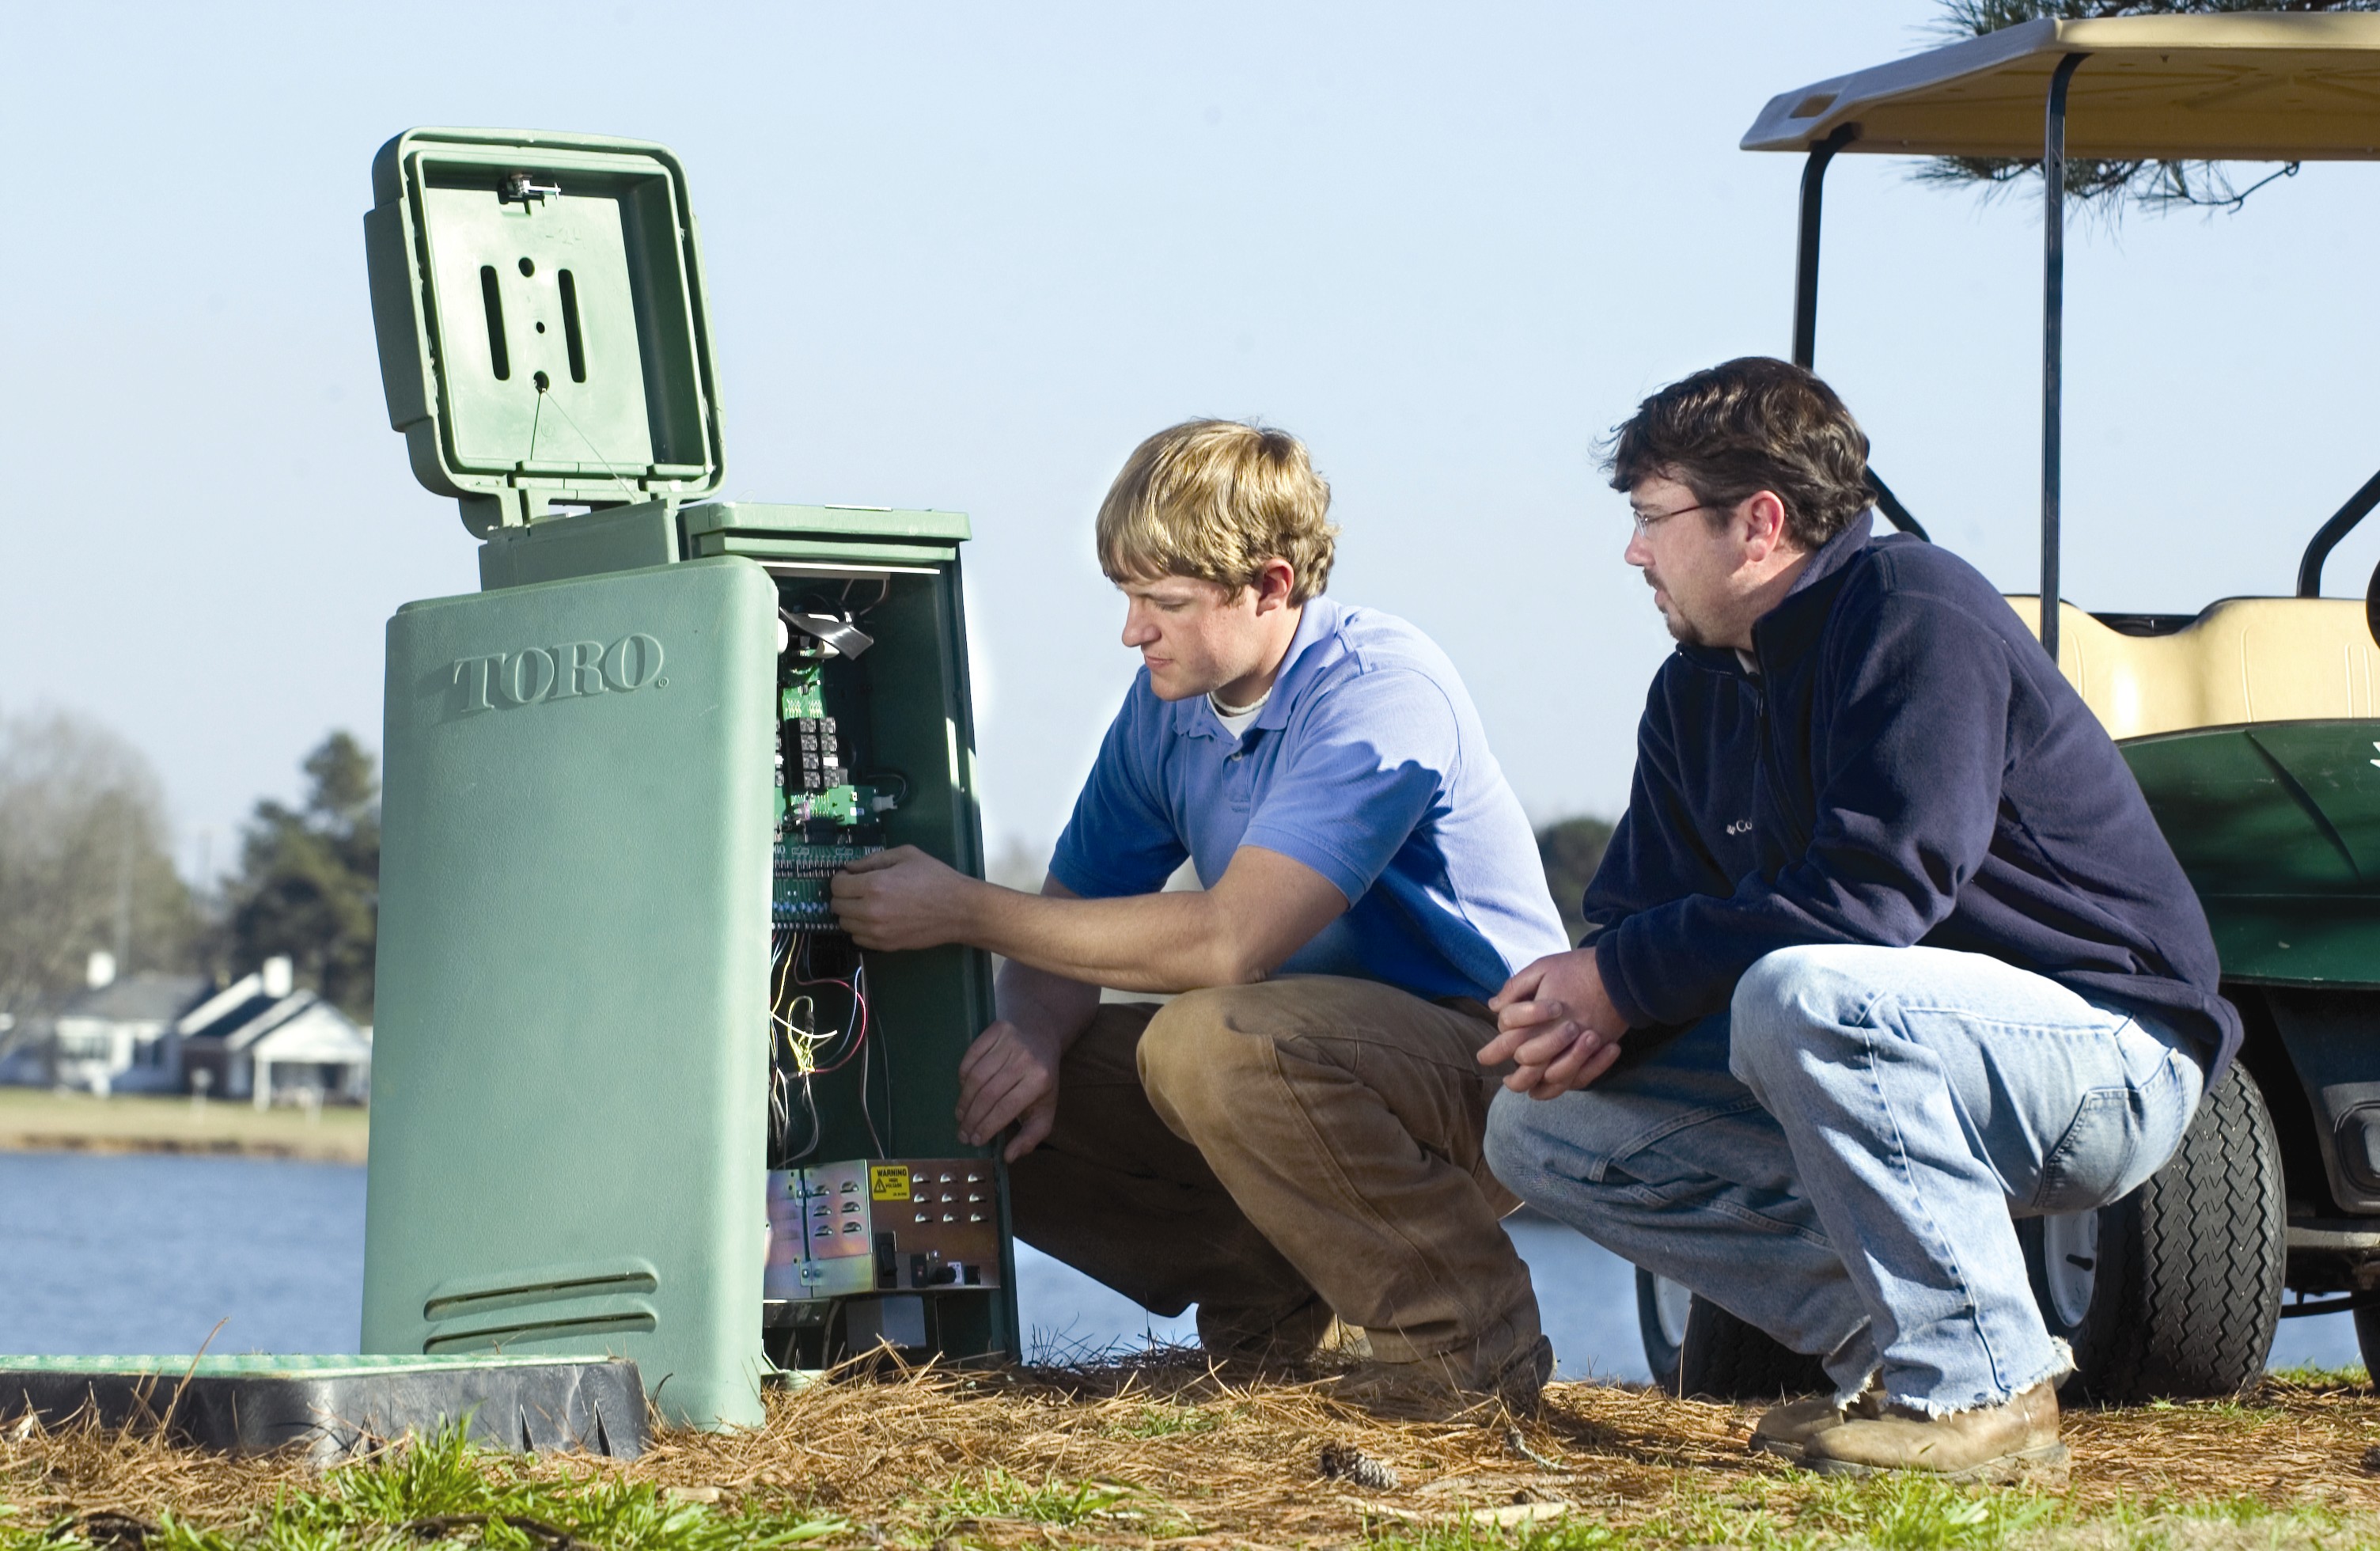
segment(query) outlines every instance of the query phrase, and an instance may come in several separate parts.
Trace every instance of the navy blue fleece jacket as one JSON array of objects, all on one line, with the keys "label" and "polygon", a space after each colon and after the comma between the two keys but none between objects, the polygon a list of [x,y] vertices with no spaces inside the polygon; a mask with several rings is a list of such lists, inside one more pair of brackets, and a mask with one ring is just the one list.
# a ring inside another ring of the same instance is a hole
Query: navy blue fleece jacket
[{"label": "navy blue fleece jacket", "polygon": [[1726,1009],[1739,976],[1772,950],[1815,943],[1928,946],[1984,953],[2057,980],[2094,1001],[2141,1012],[2195,1042],[2216,1075],[2240,1041],[2239,1016],[2217,994],[2218,963],[2204,913],[2131,775],[2106,732],[2004,600],[1974,568],[1941,548],[1898,535],[1876,539],[1865,514],[1815,555],[1786,599],[1754,626],[1755,675],[1729,650],[1681,647],[1657,675],[1643,719],[1632,800],[1583,903],[1600,972],[1618,1010],[1639,1030],[1679,1025]]}]

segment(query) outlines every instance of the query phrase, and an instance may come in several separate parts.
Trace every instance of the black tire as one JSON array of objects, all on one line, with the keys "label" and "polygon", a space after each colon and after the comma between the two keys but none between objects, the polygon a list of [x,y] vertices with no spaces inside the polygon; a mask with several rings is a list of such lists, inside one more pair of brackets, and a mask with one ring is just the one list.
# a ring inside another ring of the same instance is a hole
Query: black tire
[{"label": "black tire", "polygon": [[[2095,1212],[2019,1223],[2038,1307],[2050,1332],[2072,1345],[2077,1367],[2059,1393],[2070,1403],[2134,1403],[2160,1398],[2198,1399],[2237,1394],[2264,1372],[2281,1307],[2286,1254],[2286,1204],[2278,1144],[2261,1092],[2238,1062],[2205,1097],[2175,1156],[2145,1185]],[[2070,1273],[2058,1286],[2049,1262],[2070,1255]]]},{"label": "black tire", "polygon": [[[1829,1390],[1832,1386],[1817,1358],[1793,1352],[1762,1330],[1706,1300],[1638,1267],[1635,1275],[1641,1338],[1656,1386],[1671,1394],[1724,1400],[1767,1400]],[[1678,1317],[1682,1296],[1687,1297],[1682,1321]],[[1666,1290],[1670,1308],[1662,1309]]]}]

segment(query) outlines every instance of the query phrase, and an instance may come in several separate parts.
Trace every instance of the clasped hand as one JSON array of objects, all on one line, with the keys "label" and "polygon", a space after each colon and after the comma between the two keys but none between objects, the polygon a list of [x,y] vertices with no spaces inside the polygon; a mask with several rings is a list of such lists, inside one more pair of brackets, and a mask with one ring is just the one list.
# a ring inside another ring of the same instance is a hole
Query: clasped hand
[{"label": "clasped hand", "polygon": [[1626,1025],[1605,989],[1593,949],[1581,949],[1539,958],[1512,977],[1488,1005],[1498,1019],[1499,1034],[1478,1051],[1477,1060],[1487,1067],[1514,1060],[1516,1069],[1503,1079],[1506,1088],[1543,1100],[1587,1086],[1604,1074],[1618,1059]]}]

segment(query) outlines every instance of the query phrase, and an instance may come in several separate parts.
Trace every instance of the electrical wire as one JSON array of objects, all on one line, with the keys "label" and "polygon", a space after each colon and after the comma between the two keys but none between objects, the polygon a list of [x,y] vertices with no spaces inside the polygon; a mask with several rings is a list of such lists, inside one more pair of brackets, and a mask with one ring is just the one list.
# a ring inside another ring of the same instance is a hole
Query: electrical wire
[{"label": "electrical wire", "polygon": [[[818,933],[794,932],[773,956],[775,972],[771,1000],[771,1114],[785,1147],[781,1156],[787,1164],[817,1149],[824,1130],[816,1101],[813,1081],[857,1061],[861,1115],[880,1157],[885,1153],[869,1093],[871,1014],[868,997],[865,957],[855,948],[849,979],[812,972],[811,956]],[[841,1026],[828,1034],[817,1027],[817,997],[809,994],[788,994],[788,977],[797,986],[815,989],[833,985],[847,993],[849,1009]],[[791,1145],[795,1085],[809,1122],[808,1142],[797,1150]],[[891,1056],[886,1052],[887,1115],[890,1111]]]},{"label": "electrical wire", "polygon": [[898,770],[885,769],[855,773],[853,780],[860,784],[876,785],[888,782],[897,783],[899,791],[894,799],[895,807],[907,805],[912,788],[909,779]]},{"label": "electrical wire", "polygon": [[853,605],[850,600],[851,589],[857,578],[849,578],[844,581],[840,601],[850,613],[855,622],[863,618],[875,608],[880,606],[889,597],[892,576],[888,572],[876,577],[879,587],[878,597],[871,602],[861,605]]},{"label": "electrical wire", "polygon": [[[869,1009],[865,988],[865,964],[855,951],[856,966],[849,980],[827,975],[814,978],[808,973],[810,943],[815,934],[803,934],[798,953],[799,962],[793,972],[795,982],[806,987],[836,986],[849,994],[852,1012],[842,1030],[809,1051],[816,1062],[809,1070],[813,1075],[824,1075],[850,1064],[854,1059],[864,1055],[870,1027]],[[837,1041],[844,1041],[838,1049]]]}]

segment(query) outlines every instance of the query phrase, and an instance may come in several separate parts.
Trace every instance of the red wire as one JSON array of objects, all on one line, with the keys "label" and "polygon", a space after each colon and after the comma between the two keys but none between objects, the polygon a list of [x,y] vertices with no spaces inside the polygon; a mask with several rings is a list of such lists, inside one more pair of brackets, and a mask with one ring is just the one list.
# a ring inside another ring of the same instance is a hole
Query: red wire
[{"label": "red wire", "polygon": [[859,1022],[851,1044],[843,1058],[829,1065],[813,1069],[811,1076],[822,1075],[842,1069],[857,1057],[865,1044],[869,1025],[868,1000],[853,982],[829,976],[821,979],[811,979],[802,970],[808,955],[810,938],[805,933],[797,949],[798,959],[794,971],[796,981],[805,986],[832,985],[841,987],[850,993]]}]

